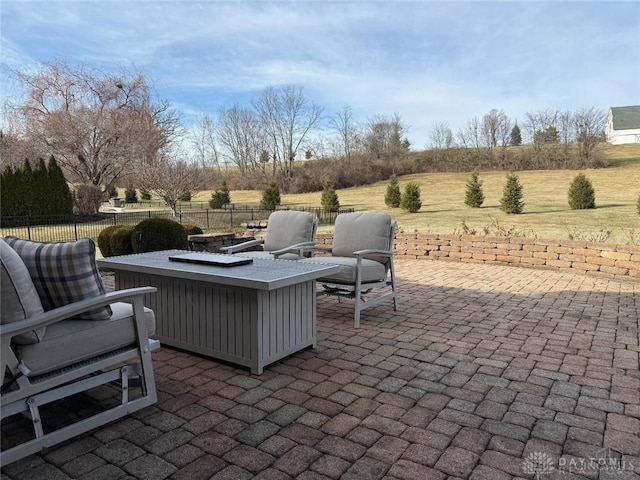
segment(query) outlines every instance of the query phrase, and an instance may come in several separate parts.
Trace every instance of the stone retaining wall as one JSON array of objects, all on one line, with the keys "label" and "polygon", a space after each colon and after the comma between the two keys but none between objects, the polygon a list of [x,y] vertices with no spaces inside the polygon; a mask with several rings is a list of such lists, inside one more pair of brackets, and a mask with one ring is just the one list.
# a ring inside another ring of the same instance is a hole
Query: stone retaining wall
[{"label": "stone retaining wall", "polygon": [[[591,275],[603,276],[608,278],[640,280],[640,246],[618,245],[565,240],[561,241],[552,241],[525,238],[487,237],[468,235],[404,234],[396,235],[395,247],[399,256],[417,259],[432,259],[476,263],[485,263],[549,269]],[[318,234],[317,242],[330,247],[332,240],[331,234]]]}]

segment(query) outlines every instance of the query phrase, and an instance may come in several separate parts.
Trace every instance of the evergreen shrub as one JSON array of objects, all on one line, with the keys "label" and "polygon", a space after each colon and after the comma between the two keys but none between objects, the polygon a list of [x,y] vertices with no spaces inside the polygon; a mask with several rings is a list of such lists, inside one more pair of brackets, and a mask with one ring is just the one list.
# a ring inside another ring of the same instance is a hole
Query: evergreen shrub
[{"label": "evergreen shrub", "polygon": [[421,194],[419,185],[415,182],[410,182],[405,185],[404,191],[401,197],[401,203],[400,205],[402,209],[410,213],[415,213],[419,211],[422,205],[421,198]]},{"label": "evergreen shrub", "polygon": [[97,239],[98,247],[103,257],[109,257],[114,255],[111,249],[111,237],[114,231],[121,227],[120,225],[113,225],[102,229],[98,235]]},{"label": "evergreen shrub", "polygon": [[580,173],[573,179],[568,192],[568,200],[570,208],[575,210],[586,209],[595,209],[595,191],[591,182],[584,174]]},{"label": "evergreen shrub", "polygon": [[321,204],[323,209],[328,212],[337,212],[340,207],[338,196],[333,186],[329,183],[325,183],[321,197]]},{"label": "evergreen shrub", "polygon": [[[131,238],[133,249],[135,253],[148,252],[172,249],[188,249],[188,244],[187,233],[181,224],[172,220],[164,218],[150,218],[142,221],[135,226],[133,234]],[[141,235],[141,240],[138,244],[138,236]]]},{"label": "evergreen shrub", "polygon": [[202,229],[198,225],[192,224],[182,224],[183,227],[187,234],[188,235],[195,235],[202,234],[204,233]]},{"label": "evergreen shrub", "polygon": [[264,189],[260,203],[261,207],[267,210],[275,210],[281,203],[280,190],[276,183],[271,183]]},{"label": "evergreen shrub", "polygon": [[223,181],[219,189],[211,193],[211,198],[209,201],[209,206],[213,209],[219,209],[224,207],[224,205],[231,203],[230,192],[226,182],[227,181]]},{"label": "evergreen shrub", "polygon": [[141,200],[147,200],[145,201],[151,200],[151,195],[150,191],[144,188],[141,188],[140,191],[140,196]]},{"label": "evergreen shrub", "polygon": [[396,208],[400,207],[401,199],[401,192],[398,179],[396,175],[392,175],[389,180],[386,191],[385,196],[385,205],[392,208]]},{"label": "evergreen shrub", "polygon": [[132,239],[134,231],[134,226],[128,225],[118,225],[111,234],[110,239],[110,248],[113,256],[132,254],[134,253]]},{"label": "evergreen shrub", "polygon": [[522,186],[517,175],[511,173],[507,175],[507,179],[503,191],[503,196],[500,203],[501,210],[508,214],[518,214],[522,213],[524,207]]},{"label": "evergreen shrub", "polygon": [[467,205],[473,208],[480,208],[484,201],[484,195],[482,185],[482,183],[479,179],[478,173],[474,172],[469,180],[466,185],[465,201],[463,202]]},{"label": "evergreen shrub", "polygon": [[127,204],[138,203],[138,198],[136,189],[132,187],[128,187],[125,191],[125,201]]}]

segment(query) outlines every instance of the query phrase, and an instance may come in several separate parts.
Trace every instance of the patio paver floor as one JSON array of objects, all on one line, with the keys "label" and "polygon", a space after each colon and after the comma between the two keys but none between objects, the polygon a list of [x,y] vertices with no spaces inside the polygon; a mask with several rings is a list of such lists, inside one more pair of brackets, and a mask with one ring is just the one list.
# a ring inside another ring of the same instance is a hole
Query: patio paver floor
[{"label": "patio paver floor", "polygon": [[253,376],[249,371],[164,347],[153,355],[159,398],[157,404],[81,437],[3,468],[2,477],[11,480],[44,479],[272,479],[489,479],[534,478],[537,473],[541,479],[611,479],[640,480],[640,283],[523,268],[399,259],[396,266],[399,283],[399,309],[395,313],[389,303],[364,311],[360,329],[353,329],[353,302],[324,296],[318,299],[318,345],[267,367],[263,375]]}]

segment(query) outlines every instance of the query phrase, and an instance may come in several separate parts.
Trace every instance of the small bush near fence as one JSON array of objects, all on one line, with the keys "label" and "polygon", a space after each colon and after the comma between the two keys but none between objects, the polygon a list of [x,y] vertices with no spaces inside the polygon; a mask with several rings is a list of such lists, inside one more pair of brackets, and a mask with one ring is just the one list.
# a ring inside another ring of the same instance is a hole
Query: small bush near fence
[{"label": "small bush near fence", "polygon": [[[73,241],[84,237],[98,239],[99,233],[109,226],[126,225],[135,225],[148,218],[167,218],[172,219],[182,224],[190,224],[199,226],[202,230],[211,232],[220,231],[232,231],[242,227],[243,223],[259,220],[266,220],[272,211],[258,208],[235,207],[227,209],[218,209],[184,210],[174,217],[170,211],[166,210],[153,211],[141,210],[117,213],[102,213],[90,216],[72,215],[27,216],[14,217],[2,216],[3,227],[0,231],[2,237],[10,235],[30,240],[47,242],[60,241]],[[329,225],[334,223],[336,214],[354,212],[354,208],[342,208],[337,212],[328,212],[319,207],[301,208],[295,209],[308,212],[318,217],[321,225]]]}]

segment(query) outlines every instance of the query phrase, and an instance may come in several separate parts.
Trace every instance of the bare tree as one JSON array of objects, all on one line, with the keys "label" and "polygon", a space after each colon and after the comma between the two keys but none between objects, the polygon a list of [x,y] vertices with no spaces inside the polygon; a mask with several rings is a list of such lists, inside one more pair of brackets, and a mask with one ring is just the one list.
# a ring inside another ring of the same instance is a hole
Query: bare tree
[{"label": "bare tree", "polygon": [[212,166],[217,168],[220,172],[220,167],[215,138],[215,125],[212,117],[207,114],[202,114],[196,123],[191,133],[191,142],[196,154],[196,160],[203,168]]},{"label": "bare tree", "polygon": [[536,151],[540,150],[544,144],[550,143],[554,143],[554,138],[557,142],[557,127],[558,111],[548,109],[535,112],[527,112],[525,115],[526,120],[524,125],[529,138]]},{"label": "bare tree", "polygon": [[274,162],[281,170],[285,179],[291,178],[295,158],[310,130],[314,128],[321,117],[323,109],[306,98],[301,88],[286,86],[279,92],[270,86],[264,90],[262,96],[253,104],[269,140]]},{"label": "bare tree", "polygon": [[61,61],[46,65],[38,72],[15,72],[27,94],[26,98],[21,104],[12,106],[20,113],[24,122],[24,134],[27,139],[40,147],[44,154],[54,154],[61,165],[81,182],[98,186],[106,193],[129,166],[153,157],[160,150],[175,140],[180,128],[178,116],[167,101],[152,101],[149,87],[143,75],[107,74],[86,71],[82,68],[75,69]]},{"label": "bare tree", "polygon": [[431,147],[437,150],[444,150],[452,148],[454,145],[454,137],[450,127],[447,122],[438,122],[433,125],[430,133]]},{"label": "bare tree", "polygon": [[478,117],[473,117],[457,132],[458,139],[461,145],[466,148],[473,148],[480,150],[482,146],[482,140],[481,123]]},{"label": "bare tree", "polygon": [[335,116],[330,119],[329,126],[337,133],[339,140],[339,145],[341,153],[345,160],[349,161],[351,160],[351,156],[357,149],[359,141],[359,132],[357,124],[353,120],[353,113],[351,108],[349,105],[345,105]]},{"label": "bare tree", "polygon": [[409,149],[409,143],[405,136],[406,128],[399,113],[395,113],[392,116],[376,115],[368,119],[363,134],[363,141],[365,150],[370,154],[377,158],[390,157],[395,157]]},{"label": "bare tree", "polygon": [[156,158],[151,161],[137,173],[138,181],[143,189],[155,192],[172,210],[174,215],[177,215],[179,206],[180,199],[187,195],[190,195],[196,191],[201,181],[202,169],[195,165],[191,165],[179,158],[174,157],[172,153],[168,151],[160,151]]},{"label": "bare tree", "polygon": [[501,110],[492,109],[492,110],[483,116],[481,127],[481,133],[484,145],[490,149],[498,147],[506,147],[509,143],[512,123],[508,116]]},{"label": "bare tree", "polygon": [[255,168],[265,172],[266,164],[264,154],[267,148],[265,133],[256,115],[252,110],[243,108],[236,104],[230,108],[220,108],[218,115],[218,121],[216,127],[216,135],[226,157],[237,166],[242,176]]},{"label": "bare tree", "polygon": [[604,133],[606,121],[606,114],[601,110],[593,107],[579,109],[575,114],[573,118],[575,133],[575,139],[578,144],[580,159],[588,166],[592,166],[594,161],[598,160],[598,148],[604,140]]}]

